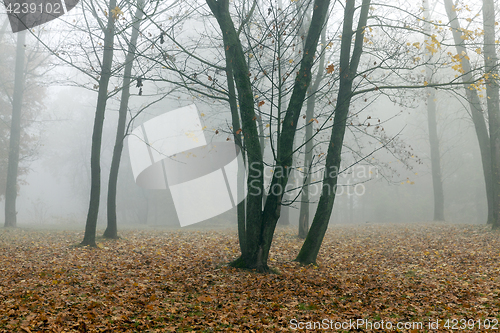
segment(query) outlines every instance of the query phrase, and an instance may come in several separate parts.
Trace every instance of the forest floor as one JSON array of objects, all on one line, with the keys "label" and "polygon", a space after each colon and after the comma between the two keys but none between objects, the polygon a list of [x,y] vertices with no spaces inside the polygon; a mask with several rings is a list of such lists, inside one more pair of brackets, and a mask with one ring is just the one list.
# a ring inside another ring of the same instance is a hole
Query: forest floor
[{"label": "forest floor", "polygon": [[83,237],[82,231],[0,230],[0,332],[212,332],[227,331],[266,332],[281,331],[446,332],[470,332],[496,330],[500,329],[500,232],[491,232],[487,226],[443,224],[332,226],[325,238],[318,261],[319,267],[302,267],[292,261],[300,249],[301,241],[297,238],[295,229],[281,228],[277,230],[269,264],[281,274],[263,274],[230,268],[224,265],[240,253],[235,230],[125,230],[118,241],[100,240],[97,249],[74,247]]}]

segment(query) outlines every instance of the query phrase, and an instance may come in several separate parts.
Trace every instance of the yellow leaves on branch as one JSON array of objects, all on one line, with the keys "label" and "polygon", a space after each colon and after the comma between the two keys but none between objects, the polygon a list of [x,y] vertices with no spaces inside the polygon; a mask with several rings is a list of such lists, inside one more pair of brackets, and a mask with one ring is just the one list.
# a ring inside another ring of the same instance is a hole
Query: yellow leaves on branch
[{"label": "yellow leaves on branch", "polygon": [[335,65],[331,64],[330,65],[326,67],[326,70],[327,74],[330,74],[334,72],[334,66]]},{"label": "yellow leaves on branch", "polygon": [[437,39],[435,34],[434,34],[430,36],[430,42],[427,38],[425,41],[426,47],[425,45],[426,50],[432,54],[436,53],[439,50],[437,49],[441,49],[441,44]]},{"label": "yellow leaves on branch", "polygon": [[114,20],[117,20],[118,19],[120,15],[124,15],[124,14],[118,6],[115,7],[115,8],[111,10],[112,16]]},{"label": "yellow leaves on branch", "polygon": [[[477,92],[481,92],[485,90],[486,88],[485,86],[490,79],[497,80],[500,78],[500,76],[497,74],[485,73],[477,82],[470,84],[467,88],[470,90],[476,90]],[[478,97],[482,98],[485,95],[479,94]]]}]

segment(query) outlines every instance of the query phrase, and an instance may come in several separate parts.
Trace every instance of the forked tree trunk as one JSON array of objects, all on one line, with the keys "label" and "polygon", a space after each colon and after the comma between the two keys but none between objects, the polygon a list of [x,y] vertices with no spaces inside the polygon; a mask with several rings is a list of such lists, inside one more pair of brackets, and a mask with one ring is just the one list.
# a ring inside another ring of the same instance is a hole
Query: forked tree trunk
[{"label": "forked tree trunk", "polygon": [[136,46],[141,22],[143,15],[143,1],[138,1],[135,16],[135,21],[132,27],[132,31],[125,61],[125,66],[123,78],[123,83],[119,111],[119,116],[113,153],[108,184],[107,213],[107,227],[102,237],[113,239],[118,239],[117,228],[116,200],[117,194],[117,185],[119,169],[123,148],[123,143],[125,136],[127,113],[130,95],[131,74],[134,60],[136,53]]},{"label": "forked tree trunk", "polygon": [[105,31],[103,57],[96,110],[92,137],[91,158],[91,184],[90,199],[84,238],[80,245],[96,246],[95,240],[98,214],[99,210],[101,173],[100,164],[100,158],[103,126],[108,95],[107,93],[108,85],[111,75],[111,69],[113,57],[114,31],[114,19],[111,11],[116,8],[116,0],[110,0],[108,11],[108,19]]},{"label": "forked tree trunk", "polygon": [[268,271],[267,259],[277,221],[279,217],[282,193],[279,189],[284,189],[288,180],[289,168],[292,164],[293,140],[295,134],[297,123],[310,79],[311,68],[320,33],[324,24],[329,5],[329,0],[315,0],[313,19],[306,40],[306,45],[297,78],[283,123],[283,129],[277,145],[280,159],[276,161],[276,167],[288,171],[279,173],[282,177],[277,177],[275,172],[270,187],[277,186],[278,191],[270,191],[263,212],[262,208],[263,182],[263,163],[255,117],[253,94],[243,51],[229,12],[229,0],[207,0],[207,3],[218,22],[223,36],[224,48],[229,51],[237,89],[242,121],[242,130],[245,140],[249,169],[245,238],[246,242],[246,248],[239,258],[231,264],[236,267],[251,268],[261,271]]},{"label": "forked tree trunk", "polygon": [[25,46],[26,30],[17,33],[15,73],[14,89],[12,107],[12,112],[10,132],[9,147],[8,161],[6,185],[5,196],[5,227],[16,227],[17,223],[17,218],[16,201],[18,192],[17,185],[20,148],[21,124],[22,107],[25,75],[24,71],[25,55]]},{"label": "forked tree trunk", "polygon": [[351,55],[351,45],[353,33],[353,20],[355,9],[355,0],[347,0],[344,10],[344,19],[341,44],[340,65],[340,84],[331,136],[327,154],[323,182],[323,186],[317,209],[310,230],[296,259],[295,260],[304,265],[316,263],[317,256],[327,229],[331,215],[335,198],[335,194],[341,161],[341,154],[344,137],[350,104],[352,97],[352,86],[353,80],[356,75],[361,55],[363,51],[363,46],[364,30],[366,26],[370,4],[370,0],[363,0],[361,7],[352,56]]}]

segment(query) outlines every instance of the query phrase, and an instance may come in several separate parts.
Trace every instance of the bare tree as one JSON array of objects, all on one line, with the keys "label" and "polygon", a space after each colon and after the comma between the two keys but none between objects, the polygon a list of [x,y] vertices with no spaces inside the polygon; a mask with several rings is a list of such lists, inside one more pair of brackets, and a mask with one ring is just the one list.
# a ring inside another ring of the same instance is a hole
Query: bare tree
[{"label": "bare tree", "polygon": [[139,35],[141,22],[143,17],[143,1],[139,1],[136,10],[134,17],[134,22],[132,26],[132,31],[124,66],[123,82],[120,102],[118,123],[112,159],[108,184],[107,217],[107,227],[102,237],[114,239],[118,238],[117,229],[116,202],[116,195],[118,178],[118,174],[123,147],[123,143],[126,132],[126,124],[128,107],[130,95],[130,87],[133,63],[136,56],[137,39]]},{"label": "bare tree", "polygon": [[490,143],[490,138],[480,100],[476,89],[470,89],[470,84],[473,80],[472,73],[472,69],[465,45],[465,38],[462,38],[463,33],[451,0],[444,0],[445,7],[450,24],[457,54],[459,56],[461,65],[463,71],[462,80],[464,83],[465,94],[468,102],[478,141],[480,150],[486,190],[486,194],[488,205],[488,223],[493,223],[494,219],[494,202],[492,166]]},{"label": "bare tree", "polygon": [[293,142],[298,120],[310,81],[312,65],[319,38],[328,11],[329,1],[319,0],[314,1],[313,19],[307,36],[301,64],[284,119],[281,134],[278,140],[278,153],[276,167],[285,172],[280,172],[278,176],[274,175],[270,185],[270,189],[279,189],[275,191],[269,191],[263,211],[262,209],[263,183],[263,163],[261,147],[258,136],[258,132],[255,120],[257,116],[254,110],[254,100],[248,67],[245,60],[245,55],[229,12],[229,0],[206,0],[220,27],[224,41],[224,48],[228,49],[233,68],[240,107],[242,122],[242,130],[245,142],[249,167],[248,186],[252,187],[247,198],[247,210],[245,236],[246,246],[239,259],[233,262],[233,266],[240,267],[253,268],[263,271],[268,271],[267,261],[277,221],[279,217],[283,190],[288,181],[289,172],[288,167],[292,166]]},{"label": "bare tree", "polygon": [[117,15],[112,13],[116,11],[116,0],[110,0],[108,8],[108,17],[106,27],[104,31],[104,46],[100,77],[97,103],[92,137],[91,160],[91,186],[90,199],[86,223],[84,238],[80,245],[96,246],[95,239],[99,206],[101,186],[101,168],[100,163],[102,132],[107,100],[108,100],[108,84],[111,77],[111,68],[113,60],[115,29],[115,22]]}]

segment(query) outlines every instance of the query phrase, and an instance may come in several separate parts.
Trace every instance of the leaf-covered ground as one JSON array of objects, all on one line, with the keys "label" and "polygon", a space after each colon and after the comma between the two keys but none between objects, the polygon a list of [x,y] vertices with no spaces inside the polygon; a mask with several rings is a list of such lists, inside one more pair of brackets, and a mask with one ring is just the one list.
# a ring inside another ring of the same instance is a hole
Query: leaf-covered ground
[{"label": "leaf-covered ground", "polygon": [[[374,225],[331,227],[324,242],[317,267],[301,267],[292,261],[302,245],[294,229],[278,229],[272,250],[270,263],[280,274],[262,274],[230,268],[224,265],[238,254],[236,231],[157,230],[123,231],[119,241],[100,241],[98,250],[73,246],[82,239],[82,233],[71,231],[2,230],[0,234],[0,332],[174,332],[197,331],[203,332],[236,331],[257,332],[290,331],[300,327],[307,331],[391,331],[387,326],[390,321],[393,331],[409,332],[442,331],[482,331],[499,329],[500,309],[500,233],[492,232],[485,226],[472,226],[445,224],[416,224],[412,225]],[[312,329],[315,322],[323,325],[321,329]]]}]

